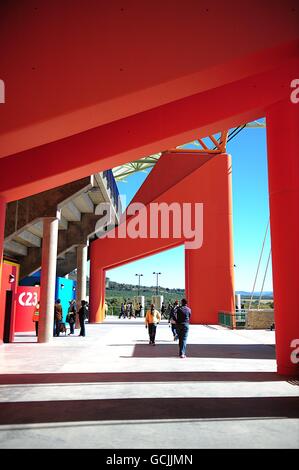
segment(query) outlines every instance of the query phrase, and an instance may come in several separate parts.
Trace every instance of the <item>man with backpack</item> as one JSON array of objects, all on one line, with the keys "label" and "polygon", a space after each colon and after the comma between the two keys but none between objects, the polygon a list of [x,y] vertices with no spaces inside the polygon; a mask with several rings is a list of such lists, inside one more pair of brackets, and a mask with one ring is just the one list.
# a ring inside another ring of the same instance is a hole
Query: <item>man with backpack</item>
[{"label": "man with backpack", "polygon": [[181,305],[176,312],[176,327],[179,340],[179,354],[180,358],[186,358],[186,347],[188,334],[189,330],[189,326],[191,314],[191,309],[187,305],[187,300],[182,298]]}]

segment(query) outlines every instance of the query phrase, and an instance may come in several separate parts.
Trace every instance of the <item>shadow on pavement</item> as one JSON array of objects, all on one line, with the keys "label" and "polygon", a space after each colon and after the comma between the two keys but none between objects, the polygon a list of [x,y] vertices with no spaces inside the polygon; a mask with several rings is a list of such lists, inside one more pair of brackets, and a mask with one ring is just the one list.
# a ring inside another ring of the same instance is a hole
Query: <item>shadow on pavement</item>
[{"label": "shadow on pavement", "polygon": [[[271,345],[255,344],[238,345],[234,344],[187,344],[187,349],[186,353],[189,358],[218,358],[255,359],[275,359],[275,347]],[[159,344],[158,341],[154,347],[148,344],[136,344],[132,356],[127,356],[132,358],[141,357],[171,357],[178,356],[178,343],[172,344]]]},{"label": "shadow on pavement", "polygon": [[152,398],[85,400],[57,401],[20,402],[8,403],[0,403],[0,425],[10,425],[36,423],[51,423],[112,420],[121,420],[186,419],[220,419],[253,418],[257,419],[266,418],[299,418],[298,397],[267,397],[257,398]]},{"label": "shadow on pavement", "polygon": [[89,383],[122,382],[126,383],[135,382],[186,382],[190,381],[195,382],[203,382],[201,381],[212,382],[230,381],[239,382],[269,382],[282,381],[286,382],[289,378],[285,376],[280,376],[274,372],[209,372],[204,371],[200,372],[189,372],[180,371],[176,372],[113,372],[64,373],[47,373],[25,374],[0,374],[0,385],[39,384],[55,384],[78,383]]}]

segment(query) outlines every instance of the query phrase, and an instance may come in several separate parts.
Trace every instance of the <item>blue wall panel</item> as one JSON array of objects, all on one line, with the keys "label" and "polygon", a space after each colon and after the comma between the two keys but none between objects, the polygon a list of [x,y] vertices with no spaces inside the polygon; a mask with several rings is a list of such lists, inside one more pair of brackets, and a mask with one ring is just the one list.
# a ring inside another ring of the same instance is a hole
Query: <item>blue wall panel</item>
[{"label": "blue wall panel", "polygon": [[68,310],[69,305],[69,301],[75,299],[76,297],[76,292],[74,289],[76,286],[76,281],[62,277],[57,277],[56,280],[55,301],[60,298],[63,312],[63,319],[64,323]]}]

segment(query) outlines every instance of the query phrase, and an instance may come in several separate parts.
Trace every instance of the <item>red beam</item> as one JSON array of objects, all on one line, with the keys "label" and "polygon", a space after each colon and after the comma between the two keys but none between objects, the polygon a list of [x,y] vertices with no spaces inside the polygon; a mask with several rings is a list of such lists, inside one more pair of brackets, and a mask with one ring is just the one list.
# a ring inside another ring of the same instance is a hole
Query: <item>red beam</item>
[{"label": "red beam", "polygon": [[1,179],[0,192],[8,201],[22,198],[66,183],[149,154],[179,145],[193,139],[215,133],[221,129],[231,127],[265,115],[265,110],[271,103],[289,96],[290,92],[289,84],[298,71],[299,63],[298,58],[288,62],[281,68],[214,89],[141,113],[114,122],[73,136],[1,159],[0,164],[0,175],[11,175]]}]

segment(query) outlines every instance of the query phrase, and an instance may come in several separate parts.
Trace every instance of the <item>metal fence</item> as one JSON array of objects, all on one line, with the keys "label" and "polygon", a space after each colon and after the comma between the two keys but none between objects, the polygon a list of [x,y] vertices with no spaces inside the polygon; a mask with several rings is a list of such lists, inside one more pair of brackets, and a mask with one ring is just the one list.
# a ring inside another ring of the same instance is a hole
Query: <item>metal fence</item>
[{"label": "metal fence", "polygon": [[218,315],[218,323],[219,325],[227,327],[231,329],[240,329],[245,328],[247,311],[246,310],[242,310],[234,313],[226,312],[219,312]]}]

